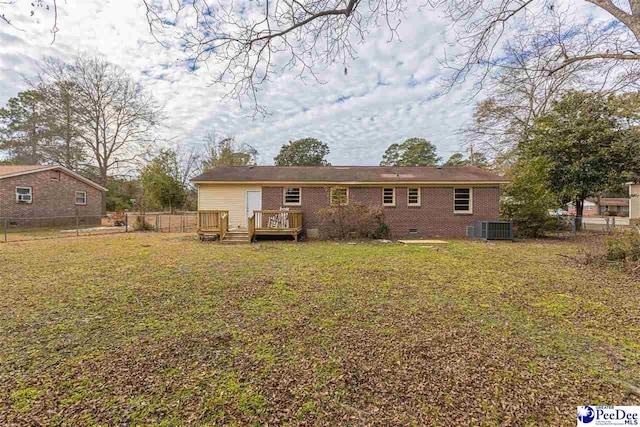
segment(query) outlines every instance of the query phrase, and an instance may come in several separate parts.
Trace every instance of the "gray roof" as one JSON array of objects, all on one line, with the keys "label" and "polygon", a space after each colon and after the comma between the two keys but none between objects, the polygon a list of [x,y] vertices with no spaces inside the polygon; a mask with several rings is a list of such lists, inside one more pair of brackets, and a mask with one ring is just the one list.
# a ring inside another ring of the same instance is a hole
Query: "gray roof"
[{"label": "gray roof", "polygon": [[490,172],[473,166],[453,167],[434,167],[414,166],[404,167],[380,166],[223,166],[206,172],[192,179],[195,182],[257,182],[344,183],[440,183],[470,182],[475,183],[505,183],[509,180]]}]

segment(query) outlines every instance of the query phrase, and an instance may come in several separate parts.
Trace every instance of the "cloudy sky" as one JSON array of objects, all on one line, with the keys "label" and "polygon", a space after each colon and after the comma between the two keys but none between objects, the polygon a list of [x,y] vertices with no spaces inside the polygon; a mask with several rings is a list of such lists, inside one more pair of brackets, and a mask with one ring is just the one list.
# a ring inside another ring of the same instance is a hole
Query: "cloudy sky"
[{"label": "cloudy sky", "polygon": [[291,74],[282,75],[261,93],[261,99],[271,113],[267,118],[251,119],[251,105],[241,106],[235,101],[221,102],[224,89],[210,85],[211,77],[205,66],[191,72],[178,46],[166,50],[150,37],[143,4],[136,0],[68,0],[62,3],[58,21],[59,31],[55,44],[51,44],[51,15],[39,10],[35,18],[29,17],[28,1],[23,2],[23,8],[7,14],[23,32],[0,22],[0,104],[4,105],[8,99],[27,86],[22,77],[33,75],[37,69],[36,62],[46,54],[68,59],[79,51],[100,55],[124,68],[134,77],[141,80],[163,106],[167,115],[165,135],[185,144],[199,143],[208,130],[221,135],[235,135],[238,141],[250,144],[259,150],[261,164],[271,164],[281,145],[290,140],[306,137],[315,137],[329,144],[331,151],[329,159],[333,164],[377,165],[386,147],[410,137],[424,137],[435,143],[441,156],[446,157],[461,149],[461,141],[455,132],[471,119],[473,106],[463,101],[468,92],[461,88],[441,97],[443,71],[439,62],[444,52],[444,22],[432,11],[410,6],[399,30],[401,41],[388,42],[389,33],[383,29],[371,33],[366,42],[358,47],[358,59],[350,64],[347,76],[341,63],[319,74],[325,84],[304,83]]}]

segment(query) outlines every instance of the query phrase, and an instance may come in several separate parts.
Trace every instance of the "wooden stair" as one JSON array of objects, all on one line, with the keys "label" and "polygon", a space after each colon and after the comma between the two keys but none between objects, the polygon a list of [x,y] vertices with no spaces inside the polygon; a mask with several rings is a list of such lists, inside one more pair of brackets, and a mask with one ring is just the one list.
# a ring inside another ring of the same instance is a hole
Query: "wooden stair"
[{"label": "wooden stair", "polygon": [[248,230],[229,230],[222,241],[223,244],[237,244],[250,243]]}]

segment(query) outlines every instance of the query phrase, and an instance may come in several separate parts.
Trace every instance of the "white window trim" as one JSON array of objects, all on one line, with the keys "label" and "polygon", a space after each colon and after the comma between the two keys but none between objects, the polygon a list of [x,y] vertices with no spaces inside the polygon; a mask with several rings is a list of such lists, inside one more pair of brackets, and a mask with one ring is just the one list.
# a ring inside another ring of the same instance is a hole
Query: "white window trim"
[{"label": "white window trim", "polygon": [[[85,191],[75,191],[74,200],[75,205],[83,206],[87,205],[87,198],[88,200],[87,192]],[[84,194],[84,203],[78,203],[78,194],[80,194],[80,193]]]},{"label": "white window trim", "polygon": [[[453,202],[454,214],[472,214],[473,212],[473,188],[471,187],[456,187],[453,192],[454,192]],[[469,191],[469,210],[463,210],[465,211],[455,209],[456,201],[455,192],[459,189],[468,189]]]},{"label": "white window trim", "polygon": [[[382,202],[383,206],[394,207],[396,206],[396,188],[394,187],[383,187],[382,190]],[[385,190],[387,189],[391,189],[392,191],[392,202],[390,203],[385,203],[384,198],[385,200]]]},{"label": "white window trim", "polygon": [[344,188],[346,191],[346,202],[339,205],[343,206],[348,205],[350,196],[349,193],[349,187],[345,186],[333,186],[335,187],[331,187],[329,195],[330,201],[330,206],[338,206],[338,205],[333,203],[333,194],[334,190],[340,188]]},{"label": "white window trim", "polygon": [[[407,190],[407,206],[412,207],[420,207],[421,205],[421,187],[408,187]],[[410,203],[409,198],[409,190],[411,189],[417,189],[418,191],[418,202],[416,203]]]},{"label": "white window trim", "polygon": [[[15,199],[17,203],[21,203],[30,204],[33,202],[33,188],[28,186],[16,186],[15,189]],[[18,198],[19,195],[18,192],[19,189],[24,190],[29,190],[29,195],[31,196],[31,200],[29,201],[20,201]]]},{"label": "white window trim", "polygon": [[[302,187],[283,187],[283,206],[301,206],[302,194]],[[295,188],[299,189],[299,201],[296,203],[291,203],[286,201],[286,197],[287,189],[292,189],[290,188]]]}]

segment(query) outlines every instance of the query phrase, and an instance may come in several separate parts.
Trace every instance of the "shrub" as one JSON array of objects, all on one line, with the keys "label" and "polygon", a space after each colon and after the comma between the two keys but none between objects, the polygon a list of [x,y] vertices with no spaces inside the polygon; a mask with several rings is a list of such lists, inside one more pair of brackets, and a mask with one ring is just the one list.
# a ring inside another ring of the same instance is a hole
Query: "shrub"
[{"label": "shrub", "polygon": [[635,262],[640,261],[640,234],[633,232],[619,232],[607,238],[606,245],[606,258],[610,261]]},{"label": "shrub", "polygon": [[519,162],[513,168],[510,184],[506,187],[501,200],[501,210],[503,219],[514,222],[514,233],[519,237],[542,237],[546,231],[552,231],[556,229],[557,219],[548,215],[548,210],[558,206],[558,200],[548,186],[548,174],[549,164],[539,159]]},{"label": "shrub", "polygon": [[380,208],[370,208],[364,205],[356,204],[351,204],[344,206],[338,206],[322,209],[317,212],[320,218],[319,230],[321,239],[373,238],[385,238],[389,236],[389,228],[384,222],[384,211]]}]

